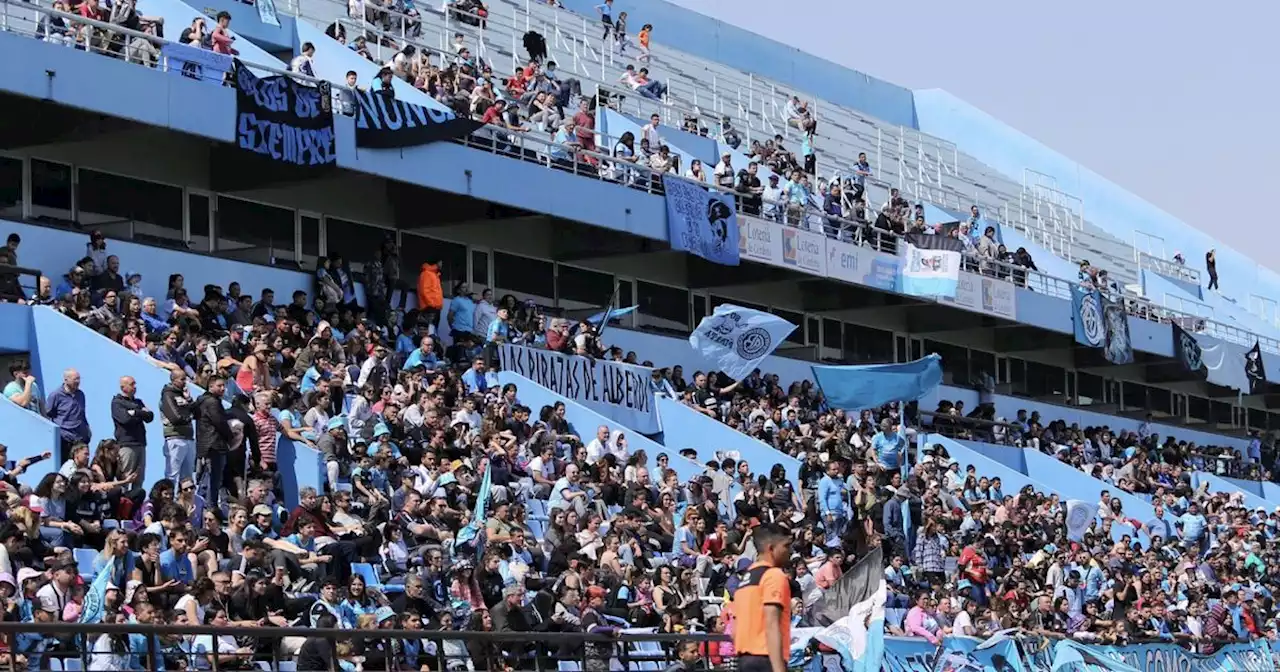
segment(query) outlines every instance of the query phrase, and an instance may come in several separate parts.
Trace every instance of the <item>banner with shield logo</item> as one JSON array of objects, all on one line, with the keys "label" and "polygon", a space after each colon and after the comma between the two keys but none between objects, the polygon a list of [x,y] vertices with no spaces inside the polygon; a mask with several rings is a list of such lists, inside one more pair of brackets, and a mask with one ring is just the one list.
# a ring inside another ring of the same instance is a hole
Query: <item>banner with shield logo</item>
[{"label": "banner with shield logo", "polygon": [[1076,342],[1087,347],[1101,348],[1105,343],[1106,337],[1103,316],[1103,307],[1101,293],[1095,290],[1087,290],[1080,287],[1075,287],[1072,294],[1074,333]]}]

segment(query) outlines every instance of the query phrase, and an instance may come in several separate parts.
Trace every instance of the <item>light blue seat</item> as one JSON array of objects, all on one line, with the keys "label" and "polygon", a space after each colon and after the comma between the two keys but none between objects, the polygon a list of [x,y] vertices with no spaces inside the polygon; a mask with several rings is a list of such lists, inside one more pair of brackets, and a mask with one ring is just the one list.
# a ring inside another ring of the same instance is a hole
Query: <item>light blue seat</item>
[{"label": "light blue seat", "polygon": [[77,548],[73,550],[73,556],[77,564],[78,570],[81,576],[86,577],[90,580],[96,575],[94,564],[99,554],[95,549]]},{"label": "light blue seat", "polygon": [[351,567],[353,573],[361,577],[369,588],[372,588],[384,593],[394,593],[403,592],[404,589],[402,585],[396,584],[384,585],[378,575],[376,568],[370,563],[353,563]]}]

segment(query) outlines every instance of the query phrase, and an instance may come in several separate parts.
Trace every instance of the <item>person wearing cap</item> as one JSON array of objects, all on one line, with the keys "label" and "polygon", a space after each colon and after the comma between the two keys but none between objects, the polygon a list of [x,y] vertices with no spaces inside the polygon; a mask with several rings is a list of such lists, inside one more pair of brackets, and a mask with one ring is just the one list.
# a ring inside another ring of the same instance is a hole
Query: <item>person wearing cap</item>
[{"label": "person wearing cap", "polygon": [[728,151],[722,152],[721,158],[713,170],[713,176],[716,186],[725,191],[731,191],[734,187],[736,174],[732,164],[732,153]]}]

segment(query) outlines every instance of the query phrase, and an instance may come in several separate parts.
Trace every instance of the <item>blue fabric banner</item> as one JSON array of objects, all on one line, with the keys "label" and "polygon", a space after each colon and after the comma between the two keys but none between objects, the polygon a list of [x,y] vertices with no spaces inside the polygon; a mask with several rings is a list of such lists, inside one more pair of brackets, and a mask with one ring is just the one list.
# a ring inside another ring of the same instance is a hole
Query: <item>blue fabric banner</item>
[{"label": "blue fabric banner", "polygon": [[664,181],[669,241],[673,250],[684,251],[715,263],[734,266],[740,264],[739,249],[739,228],[733,196],[710,190],[693,182],[673,177]]},{"label": "blue fabric banner", "polygon": [[944,297],[954,299],[958,290],[963,248],[961,241],[949,236],[914,234],[907,234],[906,239],[905,259],[900,271],[899,292],[914,296]]},{"label": "blue fabric banner", "polygon": [[1112,646],[1086,646],[1072,641],[1063,641],[1054,646],[1052,672],[1084,672],[1088,671],[1131,672],[1165,672],[1169,670],[1194,670],[1198,672],[1233,672],[1241,670],[1264,672],[1274,672],[1275,668],[1269,644],[1265,642],[1241,643],[1224,645],[1211,654],[1198,654],[1171,643],[1141,644],[1120,647]]},{"label": "blue fabric banner", "polygon": [[1103,315],[1105,327],[1105,342],[1104,357],[1112,364],[1120,365],[1132,363],[1134,359],[1129,329],[1129,317],[1122,303],[1103,298]]},{"label": "blue fabric banner", "polygon": [[690,345],[709,361],[714,361],[719,370],[733,378],[740,379],[748,375],[766,357],[773,352],[784,339],[796,329],[796,325],[772,314],[731,304],[722,304],[714,309],[713,314],[702,319],[689,338]]},{"label": "blue fabric banner", "polygon": [[903,364],[832,366],[816,365],[812,367],[815,379],[822,391],[827,403],[831,408],[847,410],[859,410],[877,407],[893,401],[907,402],[920,398],[939,385],[942,379],[941,358],[938,354],[931,354],[921,359]]},{"label": "blue fabric banner", "polygon": [[79,622],[91,624],[101,622],[104,611],[105,594],[111,581],[112,572],[109,566],[101,569],[86,592]]},{"label": "blue fabric banner", "polygon": [[1103,347],[1106,338],[1103,317],[1103,307],[1101,294],[1097,291],[1084,289],[1075,285],[1072,292],[1072,311],[1075,339],[1078,344],[1096,348]]}]

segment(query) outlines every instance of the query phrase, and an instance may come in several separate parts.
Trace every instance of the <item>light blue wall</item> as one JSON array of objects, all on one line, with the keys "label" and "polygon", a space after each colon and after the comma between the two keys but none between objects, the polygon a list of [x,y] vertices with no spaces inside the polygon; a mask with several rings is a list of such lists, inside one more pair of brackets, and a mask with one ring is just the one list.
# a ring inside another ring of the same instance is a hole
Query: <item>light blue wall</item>
[{"label": "light blue wall", "polygon": [[[1127,430],[1136,431],[1142,420],[1103,414],[1074,407],[1054,405],[1006,395],[994,395],[997,417],[1015,418],[1018,409],[1024,409],[1029,413],[1039,411],[1046,420],[1063,419],[1068,425],[1077,424],[1082,427],[1091,426],[1108,426],[1114,431]],[[1221,445],[1243,450],[1249,442],[1244,439],[1152,422],[1152,431],[1162,437],[1169,436],[1203,445]],[[920,399],[920,408],[932,410],[940,399],[964,401],[967,407],[974,408],[978,403],[978,393],[972,389],[942,385],[935,393]]]},{"label": "light blue wall", "polygon": [[1164,275],[1152,269],[1142,269],[1141,274],[1144,296],[1157,303],[1162,303],[1163,294],[1167,293],[1198,302],[1202,301],[1202,288],[1190,281]]},{"label": "light blue wall", "polygon": [[293,52],[294,42],[295,18],[283,12],[283,2],[278,7],[277,17],[280,25],[276,26],[263,23],[255,7],[236,0],[192,0],[198,8],[204,10],[210,15],[215,15],[220,11],[227,11],[233,15],[233,29],[243,38],[251,40],[270,52]]},{"label": "light blue wall", "polygon": [[930,434],[925,437],[925,443],[929,446],[936,444],[943,445],[950,457],[960,464],[962,474],[969,465],[973,465],[978,475],[1001,479],[1004,493],[1010,496],[1028,485],[1042,492],[1053,492],[1054,490],[1043,483],[1030,478],[1019,471],[992,459],[958,442],[938,434]]},{"label": "light blue wall", "polygon": [[0,33],[0,88],[9,92],[134,121],[228,142],[234,137],[235,99],[232,90],[110,58],[106,58],[4,31]]},{"label": "light blue wall", "polygon": [[[712,128],[705,119],[699,122],[708,128],[709,134],[706,138],[698,134],[684,131],[681,126],[665,125],[661,128],[660,136],[673,149],[678,146],[682,150],[712,168],[719,159],[717,152],[718,143],[714,136],[718,131],[718,127]],[[627,119],[641,126],[649,122],[649,118],[623,114]],[[688,168],[687,163],[682,166],[682,173]]]},{"label": "light blue wall", "polygon": [[[31,466],[21,478],[23,483],[34,487],[45,474],[58,470],[59,442],[57,428],[48,420],[5,399],[0,399],[0,443],[8,447],[8,459],[15,462],[22,459],[37,456],[45,452],[50,452],[52,457]],[[0,332],[8,331],[11,327],[6,323],[0,323]]]},{"label": "light blue wall", "polygon": [[[168,382],[168,372],[147,362],[123,347],[46,307],[35,307],[32,316],[37,342],[37,356],[33,358],[33,371],[46,395],[60,385],[64,370],[74,368],[80,373],[82,390],[86,399],[86,415],[92,431],[91,447],[96,448],[97,442],[114,436],[114,425],[110,410],[111,399],[119,392],[119,383],[122,376],[132,376],[137,382],[136,396],[157,414],[161,390]],[[159,417],[147,425],[146,476],[144,486],[149,488],[151,484],[163,477],[163,433]]]},{"label": "light blue wall", "polygon": [[[1073,334],[1073,325],[1070,301],[1019,287],[1016,291],[1017,309],[1017,317],[1019,322],[1066,334]],[[1037,265],[1040,257],[1036,257]]]},{"label": "light blue wall", "polygon": [[[353,70],[357,73],[359,86],[371,88],[381,65],[363,58],[354,51],[331,38],[320,29],[303,20],[296,24],[296,36],[292,48],[297,54],[304,42],[312,42],[316,49],[313,64],[316,77],[337,84],[345,84],[346,73]],[[392,83],[397,99],[438,110],[447,109],[444,105],[399,78],[393,78]]]},{"label": "light blue wall", "polygon": [[[1059,189],[1083,199],[1086,213],[1092,223],[1124,241],[1133,243],[1135,230],[1165,239],[1164,255],[1170,259],[1177,250],[1187,257],[1189,266],[1204,271],[1204,252],[1216,247],[1223,294],[1247,307],[1249,293],[1275,298],[1280,296],[1280,277],[1239,252],[1220,244],[1209,234],[1185,223],[1076,162],[944,91],[931,89],[914,91],[915,106],[920,130],[956,143],[962,150],[1002,173],[1017,180],[1028,167],[1056,178]],[[1200,222],[1193,225],[1212,227],[1213,222]],[[1201,277],[1207,283],[1207,273]]]},{"label": "light blue wall", "polygon": [[532,380],[514,373],[503,371],[498,373],[498,380],[504,385],[510,383],[517,385],[517,397],[520,403],[530,408],[534,418],[538,417],[539,410],[544,406],[552,406],[559,401],[565,403],[566,417],[573,431],[585,442],[590,442],[595,436],[597,428],[602,425],[609,427],[611,431],[622,430],[626,436],[629,451],[633,454],[642,449],[647,457],[645,466],[652,468],[656,465],[656,457],[665,452],[669,458],[669,467],[674,470],[683,482],[703,472],[702,466],[684,459],[674,452],[640,433],[536,384]]},{"label": "light blue wall", "polygon": [[1207,472],[1191,472],[1192,487],[1198,488],[1207,483],[1210,492],[1215,492],[1231,493],[1240,492],[1244,494],[1244,505],[1251,510],[1260,507],[1269,510],[1276,506],[1251,489],[1242,488],[1228,480]]},{"label": "light blue wall", "polygon": [[284,504],[291,508],[298,504],[298,491],[304,487],[311,487],[322,493],[327,476],[322,455],[319,451],[281,436],[277,444],[277,466],[282,478],[282,489],[284,493]]},{"label": "light blue wall", "polygon": [[1000,228],[1004,243],[1010,252],[1014,252],[1020,247],[1025,248],[1031,255],[1040,272],[1049,276],[1070,281],[1076,280],[1079,271],[1078,266],[1054,254],[1048,250],[1030,240],[1020,231],[1011,226],[1005,226]]},{"label": "light blue wall", "polygon": [[[611,154],[615,143],[626,132],[632,132],[635,138],[635,149],[639,152],[642,136],[642,126],[630,117],[600,106],[597,110],[597,130],[602,136],[601,143],[609,143],[601,146],[601,152]],[[667,144],[672,154],[680,157],[680,174],[683,175],[694,158],[699,158],[706,162],[707,158],[690,153],[683,148],[685,134],[681,133],[676,128],[662,127],[659,132],[663,142]],[[708,175],[715,164],[708,165]],[[656,153],[656,147],[650,147]]]},{"label": "light blue wall", "polygon": [[1028,475],[1042,482],[1051,483],[1063,499],[1077,499],[1092,503],[1099,502],[1101,490],[1107,490],[1113,496],[1121,500],[1125,516],[1144,522],[1154,517],[1154,510],[1151,504],[1138,497],[1120,490],[1048,455],[1033,449],[1023,449]]},{"label": "light blue wall", "polygon": [[[614,5],[614,16],[623,11],[629,12],[629,30],[634,33],[646,22],[655,25],[654,43],[673,46],[684,52],[789,84],[799,91],[866,112],[892,124],[915,127],[914,105],[911,91],[860,72],[845,68],[802,51],[662,0],[617,0]],[[562,0],[565,7],[588,18],[592,29],[597,25],[596,0]],[[652,68],[654,76],[662,78],[666,75],[660,66]],[[736,100],[736,90],[721,93]],[[778,11],[787,11],[779,5]]]},{"label": "light blue wall", "polygon": [[[239,24],[243,22],[247,25],[259,22],[254,6],[240,5],[227,9],[232,16],[231,33],[237,37],[233,46],[239,53],[237,57],[247,63],[269,66],[278,69],[285,69],[287,64],[274,57],[262,48],[239,34]],[[205,13],[200,11],[180,0],[138,0],[137,7],[140,14],[151,16],[161,16],[165,18],[166,36],[175,41],[182,29],[189,26],[198,17],[207,17]],[[208,20],[207,25],[210,33],[214,27],[214,21]],[[259,75],[269,74],[264,71]],[[180,76],[170,75],[176,79]]]},{"label": "light blue wall", "polygon": [[676,401],[665,398],[658,398],[658,407],[663,426],[663,441],[670,455],[688,448],[696,449],[698,456],[697,460],[701,465],[715,458],[718,451],[736,451],[742,460],[747,460],[755,474],[767,474],[775,464],[782,464],[790,480],[797,481],[800,461],[785,454],[766,444],[733,429],[717,421],[704,416]]},{"label": "light blue wall", "polygon": [[[0,353],[24,353],[32,350],[32,332],[30,310],[26,307],[18,304],[8,303],[0,303]],[[7,377],[7,371],[0,374]]]}]

